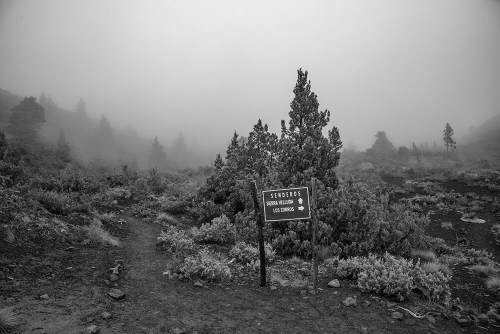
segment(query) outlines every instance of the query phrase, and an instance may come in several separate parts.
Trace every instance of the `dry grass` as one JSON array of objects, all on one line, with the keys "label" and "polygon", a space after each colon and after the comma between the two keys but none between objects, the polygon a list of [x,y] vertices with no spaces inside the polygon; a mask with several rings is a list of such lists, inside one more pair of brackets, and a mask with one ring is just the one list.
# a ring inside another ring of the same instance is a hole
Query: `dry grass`
[{"label": "dry grass", "polygon": [[426,273],[432,273],[441,272],[446,275],[451,276],[452,274],[452,270],[446,265],[445,264],[434,261],[432,262],[427,262],[422,264],[421,267]]},{"label": "dry grass", "polygon": [[93,241],[98,242],[104,244],[108,244],[112,246],[119,246],[120,243],[118,239],[112,236],[106,231],[102,228],[102,224],[100,220],[95,217],[92,222],[86,229],[88,238]]},{"label": "dry grass", "polygon": [[166,213],[159,213],[157,217],[157,221],[164,225],[169,225],[169,224],[173,225],[177,225],[178,223],[177,219],[170,215]]},{"label": "dry grass", "polygon": [[20,325],[20,319],[19,315],[14,312],[12,308],[5,308],[0,310],[0,333],[9,333],[14,330],[16,326]]},{"label": "dry grass", "polygon": [[470,266],[469,269],[470,270],[476,273],[486,277],[492,276],[498,272],[492,265],[485,265],[475,264],[477,265]]},{"label": "dry grass", "polygon": [[422,262],[434,262],[436,259],[436,255],[433,251],[429,250],[426,250],[416,249],[411,251],[411,257],[415,259],[419,259]]},{"label": "dry grass", "polygon": [[499,293],[500,291],[500,277],[496,276],[492,276],[487,279],[485,283],[487,288],[491,291],[495,293]]}]

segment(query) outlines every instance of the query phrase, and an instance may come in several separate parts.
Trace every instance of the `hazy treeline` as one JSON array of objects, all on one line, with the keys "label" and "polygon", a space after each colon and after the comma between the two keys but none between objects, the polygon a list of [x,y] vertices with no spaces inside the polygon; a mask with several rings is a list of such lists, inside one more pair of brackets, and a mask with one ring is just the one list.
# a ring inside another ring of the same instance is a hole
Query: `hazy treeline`
[{"label": "hazy treeline", "polygon": [[154,139],[144,138],[130,125],[123,129],[114,128],[105,115],[98,119],[90,117],[84,100],[75,101],[75,110],[67,110],[58,106],[51,96],[43,93],[35,100],[43,109],[45,121],[41,121],[34,136],[33,140],[19,141],[20,134],[16,135],[12,130],[13,111],[24,99],[0,88],[0,131],[4,132],[8,142],[32,153],[41,153],[40,145],[45,145],[47,149],[60,150],[61,144],[69,147],[67,160],[76,160],[98,170],[110,172],[118,169],[124,164],[137,171],[154,168],[160,171],[177,170],[202,164],[207,164],[209,160],[197,159],[194,152],[187,146],[185,139],[181,131],[170,145],[161,145],[161,134],[155,135]]}]

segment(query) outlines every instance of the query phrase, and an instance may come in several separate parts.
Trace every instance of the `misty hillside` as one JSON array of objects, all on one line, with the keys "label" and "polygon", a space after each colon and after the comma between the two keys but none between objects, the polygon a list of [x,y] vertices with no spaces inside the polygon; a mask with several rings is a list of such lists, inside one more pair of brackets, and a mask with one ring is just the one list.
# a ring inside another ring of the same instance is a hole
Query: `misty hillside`
[{"label": "misty hillside", "polygon": [[478,127],[471,126],[469,129],[469,133],[463,136],[460,141],[462,151],[469,154],[473,153],[478,156],[483,155],[492,155],[498,157],[500,156],[500,113],[494,117],[486,121]]},{"label": "misty hillside", "polygon": [[[152,161],[150,156],[154,141],[141,137],[133,127],[129,126],[124,129],[115,129],[103,115],[99,120],[88,116],[83,99],[78,103],[74,112],[57,106],[49,94],[48,99],[43,92],[37,101],[44,109],[46,122],[40,128],[39,138],[42,143],[55,150],[61,130],[63,131],[71,151],[71,157],[98,170],[105,171],[115,170],[125,163],[135,170],[146,170],[150,168],[155,168],[160,171],[175,170],[187,167],[188,163],[188,152],[182,137],[178,138],[172,147],[165,148],[157,141],[157,149],[160,155],[160,160]],[[9,140],[8,127],[13,108],[18,105],[23,98],[0,88],[0,131],[4,131]]]}]

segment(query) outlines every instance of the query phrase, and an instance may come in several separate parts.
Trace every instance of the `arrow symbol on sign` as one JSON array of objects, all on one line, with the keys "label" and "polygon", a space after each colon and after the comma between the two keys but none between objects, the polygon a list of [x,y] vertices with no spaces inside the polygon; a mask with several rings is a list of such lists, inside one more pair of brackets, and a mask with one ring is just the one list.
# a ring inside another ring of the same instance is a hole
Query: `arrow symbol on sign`
[{"label": "arrow symbol on sign", "polygon": [[305,207],[301,206],[297,208],[301,211],[305,210],[304,209],[304,208]]},{"label": "arrow symbol on sign", "polygon": [[298,200],[299,204],[302,204],[303,201],[302,198],[299,198]]}]

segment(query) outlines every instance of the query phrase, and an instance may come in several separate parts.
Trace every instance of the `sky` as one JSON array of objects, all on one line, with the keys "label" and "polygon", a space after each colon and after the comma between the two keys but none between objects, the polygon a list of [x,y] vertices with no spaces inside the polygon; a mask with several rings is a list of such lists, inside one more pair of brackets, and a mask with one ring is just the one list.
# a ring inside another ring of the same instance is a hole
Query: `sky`
[{"label": "sky", "polygon": [[313,91],[317,94],[321,110],[330,109],[331,120],[325,132],[333,126],[338,127],[345,147],[351,141],[360,151],[372,146],[377,131],[384,131],[395,146],[436,141],[440,146],[446,122],[451,124],[457,138],[467,133],[470,126],[478,126],[500,113],[500,0],[432,0],[266,1],[114,0],[0,0],[0,88],[22,96],[49,94],[63,108],[74,110],[81,97],[86,102],[88,114],[97,118],[104,114],[116,129],[131,125],[146,139],[158,136],[161,142],[168,144],[182,132],[188,145],[201,150],[225,150],[234,131],[246,137],[259,118],[279,135],[281,119],[287,120],[299,67],[308,71]]}]

